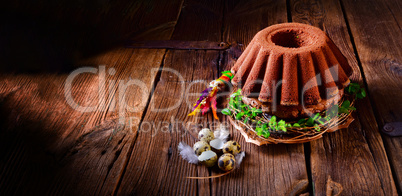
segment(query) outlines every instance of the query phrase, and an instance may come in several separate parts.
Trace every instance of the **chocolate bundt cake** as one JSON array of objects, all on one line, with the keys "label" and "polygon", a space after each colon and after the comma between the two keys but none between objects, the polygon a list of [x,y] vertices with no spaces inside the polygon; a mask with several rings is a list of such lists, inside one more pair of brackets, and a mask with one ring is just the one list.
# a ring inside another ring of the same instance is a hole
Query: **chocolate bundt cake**
[{"label": "chocolate bundt cake", "polygon": [[350,84],[349,77],[352,73],[352,69],[349,65],[347,60],[329,37],[320,29],[309,25],[297,23],[284,23],[271,26],[262,30],[257,33],[231,70],[234,75],[232,82],[234,86],[242,89],[243,101],[254,107],[261,108],[263,112],[283,118],[296,118],[305,116],[311,113],[321,112],[340,100],[343,94],[343,89]]}]

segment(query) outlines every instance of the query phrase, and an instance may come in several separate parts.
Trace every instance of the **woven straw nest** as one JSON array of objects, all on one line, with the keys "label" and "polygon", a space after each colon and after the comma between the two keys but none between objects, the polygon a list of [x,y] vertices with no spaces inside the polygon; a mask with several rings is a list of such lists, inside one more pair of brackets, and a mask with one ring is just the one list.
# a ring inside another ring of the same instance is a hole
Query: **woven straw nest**
[{"label": "woven straw nest", "polygon": [[[266,144],[277,144],[281,143],[288,144],[292,144],[309,142],[321,138],[324,133],[329,132],[333,132],[340,129],[348,128],[351,122],[355,119],[351,116],[352,110],[347,113],[343,113],[337,116],[332,118],[328,121],[323,124],[319,124],[319,130],[315,127],[288,127],[286,132],[282,132],[272,131],[268,139],[262,136],[258,136],[255,129],[255,125],[249,124],[244,123],[244,118],[237,120],[234,118],[238,112],[238,111],[231,109],[232,114],[229,118],[229,120],[234,127],[240,131],[243,136],[246,140],[248,142],[258,145],[258,146]],[[260,120],[263,122],[269,122],[271,117],[264,113],[257,116],[255,120]],[[352,107],[354,104],[354,99],[351,98],[351,96],[345,95],[338,103],[339,107],[346,100],[350,101]],[[324,115],[325,111],[324,111],[319,114]],[[290,122],[291,124],[295,123],[298,121]]]}]

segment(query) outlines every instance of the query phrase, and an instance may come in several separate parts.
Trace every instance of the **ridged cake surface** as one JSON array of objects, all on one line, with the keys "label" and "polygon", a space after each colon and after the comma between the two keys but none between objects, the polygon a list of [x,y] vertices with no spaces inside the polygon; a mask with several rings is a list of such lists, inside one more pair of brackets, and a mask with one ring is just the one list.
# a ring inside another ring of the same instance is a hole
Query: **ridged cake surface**
[{"label": "ridged cake surface", "polygon": [[[232,82],[234,85],[242,89],[243,96],[247,98],[253,98],[260,104],[267,106],[277,104],[278,109],[290,110],[291,115],[283,115],[283,117],[297,117],[304,113],[301,109],[307,107],[311,108],[324,104],[326,109],[329,101],[337,101],[343,95],[340,91],[350,83],[349,78],[352,72],[347,60],[329,37],[320,29],[309,25],[297,23],[284,23],[271,26],[262,30],[256,34],[236,63],[231,70],[234,75]],[[318,107],[314,110],[321,110],[322,107]]]}]

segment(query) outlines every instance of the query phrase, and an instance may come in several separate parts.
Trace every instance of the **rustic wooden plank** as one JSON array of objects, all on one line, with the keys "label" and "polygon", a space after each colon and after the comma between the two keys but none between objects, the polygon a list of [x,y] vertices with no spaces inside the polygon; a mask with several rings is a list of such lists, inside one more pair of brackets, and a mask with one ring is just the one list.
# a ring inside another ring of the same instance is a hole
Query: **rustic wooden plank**
[{"label": "rustic wooden plank", "polygon": [[[402,16],[400,12],[402,6],[400,1],[387,0],[389,1],[357,1],[353,3],[346,1],[342,1],[358,53],[365,76],[371,100],[376,113],[377,120],[381,131],[386,123],[398,122],[402,122],[402,105],[400,102],[402,95],[397,89],[402,89],[401,67],[402,59],[401,38],[402,34],[401,27]],[[383,137],[392,168],[395,174],[395,180],[398,186],[398,190],[401,191],[402,185],[402,156],[400,152],[402,145],[402,137],[390,137],[383,134]]]},{"label": "rustic wooden plank", "polygon": [[[357,2],[357,4],[352,4],[346,1],[344,4],[348,19],[359,56],[367,82],[375,108],[378,112],[381,120],[380,123],[384,124],[390,122],[401,122],[402,106],[399,101],[402,97],[402,95],[394,90],[402,88],[402,81],[399,70],[401,66],[399,62],[402,51],[399,49],[402,42],[399,38],[402,33],[399,23],[400,19],[398,20],[388,8],[390,6],[394,6],[392,1],[380,2],[371,1],[367,2]],[[358,8],[358,12],[350,13],[350,10]],[[372,23],[375,18],[376,23],[368,25],[368,20]],[[398,5],[397,0],[394,4]]]},{"label": "rustic wooden plank", "polygon": [[[196,100],[202,90],[206,88],[209,81],[217,77],[219,51],[191,50],[169,50],[165,57],[163,69],[149,105],[147,112],[140,126],[137,139],[135,143],[119,188],[117,194],[160,195],[197,195],[210,195],[210,180],[191,180],[184,178],[190,176],[209,176],[208,168],[189,164],[179,156],[177,148],[179,142],[183,141],[191,145],[197,141],[196,136],[201,126],[210,127],[213,121],[210,113],[202,118],[187,117],[191,110],[191,106]],[[222,17],[222,1],[194,1],[190,0],[185,2],[171,40],[197,40],[220,41]],[[173,108],[167,111],[159,111],[167,108]]]},{"label": "rustic wooden plank", "polygon": [[[23,184],[28,183],[34,186],[25,186],[25,189],[15,189],[9,191],[28,191],[37,190],[37,192],[50,191],[60,191],[88,193],[97,192],[113,192],[113,185],[118,182],[120,172],[124,166],[124,155],[128,152],[129,148],[127,141],[132,141],[135,136],[135,123],[130,126],[120,127],[117,120],[120,115],[119,106],[121,102],[119,92],[124,92],[127,97],[126,103],[131,106],[138,107],[139,112],[130,112],[122,111],[123,116],[140,118],[147,102],[147,97],[137,96],[143,92],[134,86],[123,91],[119,91],[119,86],[113,86],[110,94],[98,105],[98,77],[88,74],[79,77],[73,90],[79,103],[97,106],[95,112],[83,113],[74,110],[65,102],[63,82],[65,81],[65,76],[22,77],[4,78],[11,86],[1,89],[7,92],[2,101],[4,116],[8,116],[4,122],[3,141],[4,160],[1,171],[3,175],[1,187],[8,185],[14,182],[6,177],[10,175],[24,177],[20,179],[16,178],[15,184],[19,182]],[[152,73],[149,68],[159,68],[161,62],[164,55],[164,50],[142,50],[120,49],[115,52],[117,56],[107,53],[111,61],[109,65],[115,63],[116,75],[106,79],[127,82],[128,78],[140,79],[150,90],[157,72]],[[47,162],[41,166],[45,172],[47,167],[55,169],[50,171],[49,176],[44,176],[39,172],[43,170],[34,170],[27,166],[33,162],[37,164]],[[53,187],[57,190],[49,190],[53,182],[55,182],[54,186],[62,186],[62,190],[57,187]],[[109,180],[109,186],[101,187],[105,180]],[[15,153],[25,155],[14,160]],[[116,106],[114,110],[108,107],[115,101]],[[47,94],[55,94],[51,98],[44,96]],[[43,158],[36,161],[35,156]],[[80,175],[81,172],[88,173],[88,175]],[[37,187],[32,181],[38,183]],[[1,190],[8,192],[7,188]],[[14,115],[8,115],[11,111]],[[16,88],[16,92],[11,91]],[[105,63],[108,61],[100,60]],[[58,181],[54,181],[55,177]]]},{"label": "rustic wooden plank", "polygon": [[[99,69],[98,65],[105,65],[106,92],[98,93],[99,85],[101,76],[97,74],[80,74],[73,82],[71,92],[76,102],[83,106],[95,106],[94,111],[88,111],[84,112],[75,110],[66,102],[64,87],[68,74],[39,74],[35,75],[21,74],[3,74],[0,82],[1,108],[1,141],[0,172],[2,177],[0,181],[0,194],[30,194],[34,193],[67,194],[112,194],[119,181],[121,172],[126,165],[126,157],[136,136],[136,130],[139,122],[129,122],[130,118],[141,118],[149,97],[149,92],[145,92],[133,85],[125,87],[129,81],[137,80],[151,91],[158,71],[152,72],[152,68],[158,69],[161,65],[166,50],[132,49],[119,48],[80,62],[78,66],[88,66]],[[154,1],[147,5],[153,8],[139,12],[146,13],[139,21],[145,21],[148,25],[152,25],[152,17],[156,17],[154,25],[168,23],[170,27],[150,37],[162,39],[169,39],[173,31],[173,26],[169,24],[177,19],[183,1],[171,1],[167,3]],[[128,110],[123,104],[137,109],[136,111]],[[119,121],[120,117],[125,117],[122,125]],[[120,25],[128,23],[117,23]]]},{"label": "rustic wooden plank", "polygon": [[[92,115],[91,118],[99,119],[99,123],[93,124],[87,134],[81,136],[75,142],[61,162],[66,164],[66,171],[73,170],[83,172],[88,175],[74,176],[63,180],[69,180],[66,184],[75,188],[74,193],[79,190],[84,191],[89,193],[94,192],[109,194],[113,192],[119,181],[121,173],[125,167],[127,156],[130,151],[131,141],[135,140],[137,133],[137,127],[139,122],[131,119],[141,119],[145,108],[147,104],[149,94],[153,86],[157,71],[153,70],[159,68],[163,59],[165,52],[164,50],[134,50],[130,58],[121,58],[121,62],[116,62],[117,64],[113,66],[116,70],[116,75],[109,77],[105,81],[115,81],[120,83],[111,85],[112,89],[110,95],[102,102],[100,110]],[[124,89],[126,84],[131,81],[136,81],[145,86],[146,91],[134,85]],[[135,108],[136,111],[129,111],[128,107]],[[88,189],[88,184],[92,185],[93,189]],[[95,179],[99,179],[99,183],[94,183]],[[121,55],[121,51],[116,54]],[[108,56],[113,56],[109,52]],[[100,60],[104,63],[108,61]],[[114,62],[110,62],[109,66]],[[112,109],[115,103],[114,109]]]},{"label": "rustic wooden plank", "polygon": [[[304,149],[302,144],[292,145],[279,145],[257,146],[253,144],[246,143],[240,132],[232,128],[231,131],[232,138],[240,142],[244,151],[246,152],[246,157],[240,169],[230,175],[217,179],[212,179],[212,195],[294,195],[307,192],[309,182],[308,179],[304,154]],[[224,31],[223,40],[230,43],[234,42],[241,43],[240,48],[244,49],[258,31],[272,24],[287,22],[286,1],[226,1],[225,6]],[[228,52],[222,53],[220,70],[229,70],[233,65],[236,53],[235,49]],[[225,117],[225,122],[229,124],[229,122]]]},{"label": "rustic wooden plank", "polygon": [[225,13],[225,22],[223,34],[223,40],[229,43],[236,42],[241,43],[240,47],[243,51],[257,32],[270,25],[278,23],[282,23],[287,22],[286,9],[286,1],[280,1],[279,2],[273,1],[243,1],[237,0],[239,1],[230,1],[226,2]]},{"label": "rustic wooden plank", "polygon": [[[324,138],[310,143],[311,151],[311,162],[312,178],[314,185],[314,192],[318,195],[325,195],[327,192],[327,184],[329,179],[343,186],[344,190],[343,194],[349,195],[353,194],[386,195],[391,195],[396,194],[396,190],[390,167],[388,163],[387,157],[381,137],[378,131],[378,127],[368,98],[357,102],[357,120],[346,130],[340,130],[334,133],[326,134]],[[321,28],[329,35],[347,58],[355,71],[351,78],[355,82],[363,83],[358,64],[353,51],[353,47],[350,39],[340,3],[336,1],[304,0],[291,1],[291,7],[292,21],[310,24]]]},{"label": "rustic wooden plank", "polygon": [[[206,87],[202,82],[197,85],[192,84],[193,79],[206,80],[212,80],[216,75],[216,66],[214,65],[219,56],[219,52],[211,51],[169,51],[166,57],[164,68],[170,68],[179,72],[185,79],[181,80],[176,77],[171,77],[172,74],[164,71],[163,75],[157,85],[148,110],[140,127],[137,140],[133,148],[126,171],[123,177],[118,194],[139,194],[154,195],[167,194],[171,195],[186,194],[195,194],[200,191],[203,194],[209,194],[209,180],[203,180],[199,181],[184,179],[188,176],[208,176],[208,170],[201,166],[196,166],[188,163],[181,158],[177,151],[178,142],[183,141],[190,145],[195,143],[197,139],[193,137],[189,131],[197,133],[200,129],[192,130],[192,126],[197,126],[198,122],[194,122],[192,117],[186,117],[190,110],[190,105],[197,97],[193,95],[186,103],[186,99],[192,92],[197,94]],[[157,111],[171,107],[172,111]],[[192,86],[189,93],[185,91]]]}]

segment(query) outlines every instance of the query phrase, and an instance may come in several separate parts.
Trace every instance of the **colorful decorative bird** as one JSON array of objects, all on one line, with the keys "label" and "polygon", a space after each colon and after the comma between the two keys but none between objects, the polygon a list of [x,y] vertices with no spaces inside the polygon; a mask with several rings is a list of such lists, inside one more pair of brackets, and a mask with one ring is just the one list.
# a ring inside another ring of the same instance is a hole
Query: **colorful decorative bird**
[{"label": "colorful decorative bird", "polygon": [[224,88],[226,84],[229,84],[231,80],[234,76],[233,75],[230,71],[223,71],[221,77],[217,79],[210,82],[209,87],[202,92],[196,103],[193,108],[191,113],[187,116],[192,116],[201,111],[202,113],[203,114],[209,110],[211,107],[213,114],[214,118],[219,120],[219,119],[216,113],[217,106],[216,97],[217,92]]}]

